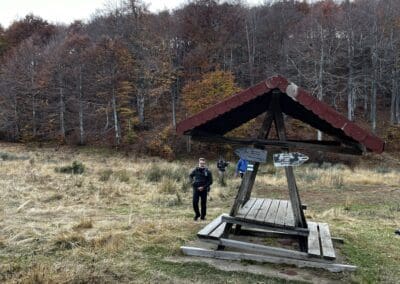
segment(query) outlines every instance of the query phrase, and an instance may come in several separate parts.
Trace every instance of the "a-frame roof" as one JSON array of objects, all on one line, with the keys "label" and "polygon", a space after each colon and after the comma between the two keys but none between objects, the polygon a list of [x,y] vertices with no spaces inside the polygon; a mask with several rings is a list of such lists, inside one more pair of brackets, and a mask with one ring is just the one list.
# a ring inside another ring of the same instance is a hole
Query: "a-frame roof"
[{"label": "a-frame roof", "polygon": [[305,123],[313,127],[346,143],[352,144],[356,143],[364,146],[369,150],[378,153],[383,152],[385,143],[383,140],[352,122],[325,103],[315,98],[308,92],[281,76],[273,76],[218,103],[182,121],[178,124],[176,129],[179,134],[192,135],[201,135],[201,133],[206,133],[218,135],[222,135],[238,127],[248,121],[267,111],[271,100],[273,91],[280,93],[279,100],[282,111],[288,115]]}]

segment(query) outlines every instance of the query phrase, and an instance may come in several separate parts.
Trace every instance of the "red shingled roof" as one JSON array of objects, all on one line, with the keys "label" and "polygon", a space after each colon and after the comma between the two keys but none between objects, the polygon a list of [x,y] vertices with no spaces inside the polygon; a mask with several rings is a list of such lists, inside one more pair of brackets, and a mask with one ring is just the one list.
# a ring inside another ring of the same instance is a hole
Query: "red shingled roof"
[{"label": "red shingled roof", "polygon": [[198,132],[206,132],[216,134],[224,134],[266,111],[268,107],[273,89],[279,89],[281,93],[279,97],[281,107],[283,112],[312,126],[328,134],[341,139],[350,143],[356,142],[361,144],[371,151],[379,153],[383,152],[385,143],[383,140],[352,122],[328,105],[312,96],[310,93],[290,82],[285,78],[281,76],[274,76],[236,94],[219,103],[204,110],[182,121],[178,124],[176,129],[178,133],[183,134],[194,135]]}]

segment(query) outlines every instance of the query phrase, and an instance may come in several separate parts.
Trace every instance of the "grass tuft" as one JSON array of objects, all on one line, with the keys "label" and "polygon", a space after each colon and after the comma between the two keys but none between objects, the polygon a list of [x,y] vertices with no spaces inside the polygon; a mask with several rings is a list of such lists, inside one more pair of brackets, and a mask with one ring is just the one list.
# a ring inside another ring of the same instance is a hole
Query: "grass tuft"
[{"label": "grass tuft", "polygon": [[58,167],[54,170],[59,173],[78,174],[83,174],[84,170],[85,172],[85,167],[82,162],[77,161],[73,161],[72,165]]},{"label": "grass tuft", "polygon": [[106,182],[104,181],[108,181],[113,173],[113,170],[109,169],[106,169],[99,172],[99,181]]},{"label": "grass tuft", "polygon": [[82,234],[75,232],[64,232],[60,234],[59,234],[55,240],[54,245],[57,249],[62,250],[68,250],[83,246],[86,244],[86,240]]},{"label": "grass tuft", "polygon": [[23,160],[27,160],[30,158],[26,156],[19,156],[12,153],[2,152],[0,152],[0,159],[4,160],[2,161],[8,161]]},{"label": "grass tuft", "polygon": [[122,182],[128,183],[130,179],[130,177],[129,173],[125,170],[120,170],[115,172],[115,175],[118,180]]},{"label": "grass tuft", "polygon": [[93,228],[93,221],[90,219],[82,218],[84,219],[81,219],[79,223],[74,226],[73,227],[74,230],[78,230],[87,229]]}]

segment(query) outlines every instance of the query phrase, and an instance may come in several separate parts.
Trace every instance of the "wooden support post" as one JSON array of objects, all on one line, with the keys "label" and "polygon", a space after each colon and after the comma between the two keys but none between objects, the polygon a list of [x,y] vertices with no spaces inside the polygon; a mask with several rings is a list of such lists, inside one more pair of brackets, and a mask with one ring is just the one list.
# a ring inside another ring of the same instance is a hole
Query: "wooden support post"
[{"label": "wooden support post", "polygon": [[[251,195],[252,190],[258,170],[259,166],[258,162],[254,163],[253,171],[251,172],[246,171],[244,175],[238,192],[234,203],[231,209],[230,216],[235,216],[240,206],[247,202]],[[271,128],[272,122],[274,118],[273,112],[268,112],[266,115],[259,133],[258,138],[261,139],[267,138],[268,135]],[[260,147],[255,147],[260,149],[264,149],[264,146],[258,146]]]},{"label": "wooden support post", "polygon": [[[259,166],[259,162],[256,162],[253,167],[253,171],[251,172],[246,171],[244,175],[240,186],[233,205],[231,209],[230,216],[236,216],[240,206],[249,200],[258,170]],[[274,118],[274,115],[273,111],[268,111],[265,117],[261,128],[258,137],[260,139],[266,139],[269,134]],[[232,228],[232,224],[227,223],[223,235],[224,238],[228,238],[230,232]],[[240,233],[241,226],[237,224],[236,229],[236,233]],[[264,149],[264,146],[259,146],[255,148]],[[221,244],[217,249],[222,249],[224,248]],[[271,110],[271,104],[270,107]]]},{"label": "wooden support post", "polygon": [[[300,197],[296,183],[294,173],[292,167],[285,167],[285,171],[287,179],[289,191],[289,196],[292,206],[295,222],[295,227],[307,228],[307,225],[303,210],[302,211]],[[272,98],[275,102],[274,114],[275,118],[275,125],[279,140],[286,141],[286,134],[283,116],[280,106],[279,101],[279,93],[274,93]],[[299,237],[299,242],[301,251],[307,251],[307,237]],[[290,148],[286,147],[282,149],[288,153]]]},{"label": "wooden support post", "polygon": [[[270,105],[270,109],[267,113],[265,117],[261,128],[258,137],[258,139],[267,139],[271,128],[274,117],[274,115],[272,111],[271,110],[271,103]],[[248,201],[251,195],[255,180],[256,176],[257,175],[260,163],[256,162],[253,168],[253,172],[251,172],[249,183],[246,194],[244,199],[244,203]],[[263,146],[255,146],[255,148],[261,149],[265,149],[265,147]]]},{"label": "wooden support post", "polygon": [[[307,224],[305,219],[304,214],[301,208],[301,202],[296,183],[295,178],[292,167],[285,167],[285,171],[287,178],[289,191],[289,195],[292,205],[295,221],[295,227],[307,228]],[[278,136],[280,140],[285,141],[286,139],[286,133],[284,124],[283,115],[280,108],[279,101],[279,94],[274,94],[273,99],[277,101],[275,105],[275,124]],[[283,150],[289,153],[289,148],[284,147]]]}]

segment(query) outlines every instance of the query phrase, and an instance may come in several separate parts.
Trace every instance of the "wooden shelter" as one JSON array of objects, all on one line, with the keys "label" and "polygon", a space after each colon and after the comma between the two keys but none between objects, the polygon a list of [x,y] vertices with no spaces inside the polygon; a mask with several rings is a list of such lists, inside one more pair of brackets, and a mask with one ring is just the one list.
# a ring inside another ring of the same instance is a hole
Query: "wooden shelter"
[{"label": "wooden shelter", "polygon": [[[177,125],[177,133],[191,136],[194,140],[252,146],[261,149],[272,147],[279,147],[285,152],[295,148],[355,155],[360,155],[366,151],[381,153],[384,149],[384,141],[350,121],[326,104],[315,98],[306,91],[280,76],[274,76],[231,97],[195,115],[184,120]],[[210,242],[215,242],[218,246],[217,250],[188,247],[181,247],[184,253],[191,255],[215,257],[229,259],[248,259],[269,262],[294,264],[300,266],[322,267],[334,271],[338,271],[356,268],[352,266],[334,263],[335,253],[328,224],[307,221],[303,211],[305,207],[301,201],[292,167],[285,167],[289,193],[289,200],[283,200],[264,198],[252,198],[251,194],[259,166],[257,161],[252,171],[246,172],[243,179],[229,214],[222,214],[197,233],[200,239]],[[299,251],[267,246],[229,239],[232,233],[240,233],[242,226],[259,234],[288,236],[298,240]],[[289,140],[286,135],[284,114],[299,120],[332,137],[330,141],[300,140]],[[264,112],[265,116],[257,137],[249,138],[227,137],[225,134]],[[268,139],[273,123],[275,127],[278,139]],[[227,247],[246,251],[226,251]]]}]

